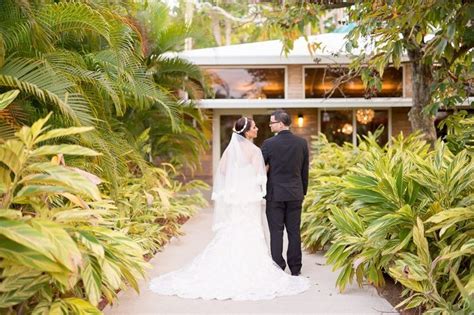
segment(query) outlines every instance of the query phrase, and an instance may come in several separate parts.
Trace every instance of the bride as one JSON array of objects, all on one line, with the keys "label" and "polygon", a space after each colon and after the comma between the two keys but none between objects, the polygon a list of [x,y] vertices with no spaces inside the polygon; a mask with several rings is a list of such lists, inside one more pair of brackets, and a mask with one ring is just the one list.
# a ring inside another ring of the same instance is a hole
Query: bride
[{"label": "bride", "polygon": [[202,253],[189,264],[183,268],[151,280],[150,289],[154,292],[165,295],[176,295],[183,298],[250,300],[262,300],[284,295],[295,295],[308,289],[310,285],[307,278],[287,274],[271,259],[265,239],[261,216],[263,199],[266,193],[266,170],[260,149],[252,143],[252,139],[256,138],[258,130],[252,118],[242,117],[235,123],[231,140],[220,161],[214,180],[212,199],[215,203],[213,229],[215,236]]}]

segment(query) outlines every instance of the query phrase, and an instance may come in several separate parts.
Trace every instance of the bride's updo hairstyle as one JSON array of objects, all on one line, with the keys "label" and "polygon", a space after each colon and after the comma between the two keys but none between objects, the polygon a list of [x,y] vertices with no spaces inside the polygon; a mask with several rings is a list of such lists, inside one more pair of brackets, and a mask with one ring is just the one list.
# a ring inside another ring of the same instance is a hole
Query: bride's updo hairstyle
[{"label": "bride's updo hairstyle", "polygon": [[253,119],[246,117],[242,117],[238,119],[234,125],[233,132],[237,133],[237,134],[242,136],[245,137],[245,132],[249,131],[251,127],[251,123],[253,120]]}]

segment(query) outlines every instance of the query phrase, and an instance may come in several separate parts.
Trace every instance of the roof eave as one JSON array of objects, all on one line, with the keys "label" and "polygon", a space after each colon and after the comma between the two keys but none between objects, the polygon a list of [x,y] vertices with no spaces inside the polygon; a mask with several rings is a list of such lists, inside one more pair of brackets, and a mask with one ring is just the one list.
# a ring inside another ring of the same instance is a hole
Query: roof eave
[{"label": "roof eave", "polygon": [[[235,56],[231,56],[226,56],[182,56],[187,60],[201,66],[215,66],[238,65],[295,65],[297,64],[312,65],[343,64],[347,64],[351,62],[352,58],[342,55],[337,56],[327,55],[301,56],[290,56],[286,57],[282,56],[255,56],[251,57]],[[408,61],[408,57],[404,56],[402,62]]]}]

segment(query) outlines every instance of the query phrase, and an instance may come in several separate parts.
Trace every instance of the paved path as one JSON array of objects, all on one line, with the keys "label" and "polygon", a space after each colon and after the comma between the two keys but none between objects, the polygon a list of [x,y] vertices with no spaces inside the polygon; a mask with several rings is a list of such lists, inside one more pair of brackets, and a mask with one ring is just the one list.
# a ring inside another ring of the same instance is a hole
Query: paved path
[{"label": "paved path", "polygon": [[[108,307],[104,310],[105,314],[220,314],[352,314],[392,314],[396,313],[391,305],[384,299],[379,296],[373,287],[367,286],[361,289],[355,285],[349,286],[342,295],[334,285],[338,274],[331,271],[331,266],[324,266],[325,260],[322,254],[309,254],[305,253],[303,257],[303,264],[302,275],[310,278],[312,283],[311,289],[299,295],[284,297],[279,297],[273,300],[261,301],[246,301],[242,302],[230,301],[218,301],[192,300],[175,297],[157,295],[148,290],[148,280],[140,282],[141,292],[139,296],[131,289],[120,292],[118,300],[113,307]],[[174,239],[159,253],[150,261],[153,266],[149,273],[149,278],[180,268],[202,251],[213,236],[211,231],[212,213],[211,209],[204,209],[183,226],[183,231],[187,234],[179,239]]]}]

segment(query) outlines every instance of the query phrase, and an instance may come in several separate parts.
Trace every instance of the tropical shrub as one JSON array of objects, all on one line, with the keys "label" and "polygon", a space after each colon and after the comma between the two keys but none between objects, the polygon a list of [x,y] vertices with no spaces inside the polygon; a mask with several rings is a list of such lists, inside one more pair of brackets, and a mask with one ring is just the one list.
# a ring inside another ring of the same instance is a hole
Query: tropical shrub
[{"label": "tropical shrub", "polygon": [[44,144],[54,138],[75,135],[90,131],[92,127],[80,127],[48,130],[45,126],[49,116],[28,127],[25,126],[11,139],[0,145],[2,209],[0,213],[0,249],[1,265],[0,308],[18,312],[32,312],[36,314],[84,312],[98,313],[96,307],[102,295],[111,300],[115,298],[115,291],[130,285],[138,290],[137,279],[143,277],[147,265],[143,259],[144,250],[124,233],[113,229],[113,214],[116,210],[113,201],[103,196],[98,187],[100,180],[91,173],[65,165],[63,156],[72,155],[95,158],[100,154],[83,146],[68,144],[52,145]]},{"label": "tropical shrub", "polygon": [[302,239],[304,247],[309,250],[314,251],[320,250],[334,239],[335,228],[329,220],[329,216],[332,206],[341,206],[347,202],[343,192],[343,181],[342,176],[346,174],[352,166],[356,164],[360,157],[359,150],[349,143],[340,146],[335,143],[329,143],[326,137],[322,134],[317,137],[313,138],[312,147],[313,158],[311,164],[309,175],[309,183],[308,191],[303,204],[302,221]]},{"label": "tropical shrub", "polygon": [[441,122],[440,127],[446,126],[447,130],[447,134],[445,139],[450,150],[454,153],[456,153],[464,149],[466,149],[471,156],[474,155],[474,116],[468,116],[467,111],[462,110],[454,114],[449,116]]},{"label": "tropical shrub", "polygon": [[127,234],[145,249],[147,255],[152,255],[162,247],[173,236],[181,235],[180,228],[183,222],[193,215],[199,207],[207,204],[198,190],[207,189],[207,185],[200,181],[194,181],[184,184],[172,179],[169,172],[174,172],[174,169],[167,170],[163,168],[149,168],[142,177],[133,177],[123,178],[119,187],[119,194],[122,198],[117,201],[118,215],[115,226]]},{"label": "tropical shrub", "polygon": [[148,265],[143,256],[153,254],[172,236],[179,234],[179,226],[195,212],[196,208],[205,204],[201,194],[190,194],[190,190],[203,188],[203,183],[195,181],[185,185],[171,179],[170,171],[149,166],[146,175],[122,179],[117,202],[109,198],[99,189],[102,182],[98,177],[84,170],[66,165],[71,155],[85,159],[94,159],[101,154],[86,147],[73,144],[47,144],[60,137],[70,138],[91,131],[92,127],[77,127],[51,130],[45,125],[51,114],[29,127],[25,126],[11,139],[0,145],[0,191],[2,195],[0,217],[0,278],[0,310],[12,313],[30,312],[37,314],[62,313],[98,313],[97,306],[102,297],[111,302],[115,301],[117,291],[130,285],[138,291],[138,280],[143,278]]},{"label": "tropical shrub", "polygon": [[377,139],[384,129],[379,129],[374,134],[370,133],[364,137],[364,141],[359,138],[359,146],[355,147],[350,143],[344,143],[342,147],[335,143],[329,143],[324,134],[314,137],[312,143],[312,158],[309,175],[309,185],[307,194],[303,204],[302,221],[302,239],[304,247],[311,251],[321,250],[334,239],[335,228],[329,218],[333,206],[341,207],[345,205],[349,202],[348,198],[344,192],[345,184],[343,176],[349,173],[351,168],[368,155],[369,147],[373,150],[384,150],[377,144]]},{"label": "tropical shrub", "polygon": [[[201,132],[204,117],[192,101],[184,102],[178,99],[176,91],[183,88],[192,95],[199,93],[200,75],[198,68],[176,58],[168,59],[159,57],[172,46],[162,47],[148,56],[145,45],[153,42],[141,29],[147,19],[138,19],[135,10],[146,10],[146,5],[128,1],[119,3],[98,1],[20,1],[6,0],[0,2],[0,93],[0,119],[0,190],[1,198],[0,219],[4,224],[0,229],[0,313],[94,313],[100,298],[113,303],[117,291],[129,285],[138,290],[138,280],[143,277],[147,265],[142,256],[154,253],[170,237],[179,233],[178,227],[203,203],[202,195],[190,192],[203,187],[201,181],[183,185],[175,179],[174,167],[187,163],[197,166],[197,156],[207,143]],[[180,31],[175,28],[163,32],[162,42],[172,42]],[[162,163],[160,167],[152,166],[151,161]],[[37,117],[44,117],[49,112],[55,112],[36,122]],[[46,122],[58,129],[49,130]]]},{"label": "tropical shrub", "polygon": [[465,149],[454,155],[443,142],[438,141],[433,151],[418,135],[412,135],[407,138],[392,139],[392,145],[382,149],[376,144],[365,141],[364,157],[346,173],[341,182],[345,202],[330,207],[329,219],[332,225],[333,237],[332,243],[326,254],[328,263],[341,270],[337,282],[338,287],[342,290],[355,279],[360,286],[365,281],[380,286],[384,284],[384,272],[404,286],[406,298],[398,307],[410,308],[420,306],[433,313],[473,312],[472,300],[474,275],[474,244],[472,240],[474,232],[474,163]]}]

